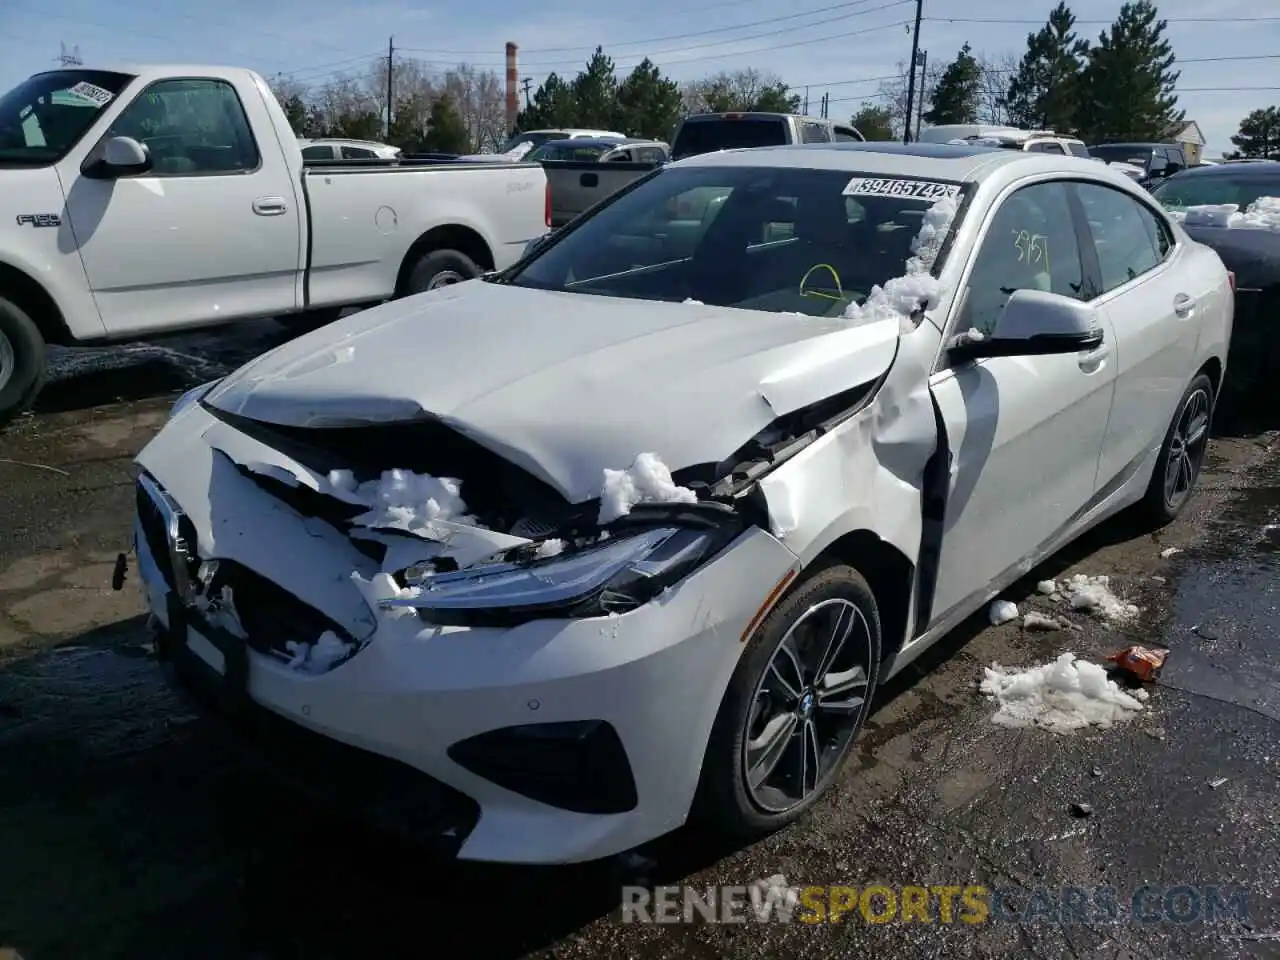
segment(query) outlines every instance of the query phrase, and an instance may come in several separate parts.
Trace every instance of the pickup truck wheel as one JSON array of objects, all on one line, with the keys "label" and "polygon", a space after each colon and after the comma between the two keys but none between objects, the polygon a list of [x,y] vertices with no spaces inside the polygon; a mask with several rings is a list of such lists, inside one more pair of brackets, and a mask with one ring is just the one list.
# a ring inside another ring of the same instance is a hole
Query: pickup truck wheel
[{"label": "pickup truck wheel", "polygon": [[407,287],[410,295],[469,280],[480,276],[481,270],[469,257],[455,250],[444,249],[431,251],[420,258],[410,272]]},{"label": "pickup truck wheel", "polygon": [[0,297],[0,427],[30,406],[43,384],[45,375],[45,341],[34,321],[16,303]]}]

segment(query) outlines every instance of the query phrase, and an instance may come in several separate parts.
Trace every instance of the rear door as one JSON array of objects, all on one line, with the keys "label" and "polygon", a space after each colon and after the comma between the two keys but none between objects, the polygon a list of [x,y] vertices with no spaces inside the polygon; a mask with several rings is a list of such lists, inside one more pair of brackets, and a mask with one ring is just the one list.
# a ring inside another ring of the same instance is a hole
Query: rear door
[{"label": "rear door", "polygon": [[[269,316],[296,308],[296,281],[302,261],[300,212],[295,203],[294,181],[274,134],[271,117],[256,90],[243,103],[233,83],[210,77],[156,80],[124,108],[103,137],[129,136],[140,141],[152,155],[152,171],[108,180],[83,176],[78,166],[59,171],[68,189],[66,204],[88,281],[109,335],[194,325],[224,318]],[[88,157],[91,164],[100,154],[101,142]],[[255,138],[254,129],[269,135]]]},{"label": "rear door", "polygon": [[1095,257],[1101,292],[1094,302],[1108,313],[1115,331],[1118,373],[1116,397],[1099,465],[1099,485],[1105,488],[1139,466],[1145,456],[1160,445],[1193,369],[1199,325],[1195,314],[1200,301],[1210,290],[1196,287],[1205,280],[1179,267],[1184,251],[1176,245],[1163,217],[1153,207],[1123,191],[1099,184],[1080,183],[1076,187],[1093,243],[1086,257]]},{"label": "rear door", "polygon": [[[932,623],[967,601],[1014,565],[1040,551],[1079,515],[1094,496],[1097,467],[1112,403],[1116,372],[1114,358],[1106,356],[1113,335],[1103,315],[1104,348],[1090,353],[1027,357],[996,357],[950,365],[944,361],[929,383],[944,425],[950,451],[950,472]],[[1090,294],[1067,183],[1049,181],[1025,186],[1006,196],[988,219],[965,284],[962,303],[949,328],[952,334],[972,328],[990,334],[1010,294],[1016,289],[1037,289],[1085,301]]]}]

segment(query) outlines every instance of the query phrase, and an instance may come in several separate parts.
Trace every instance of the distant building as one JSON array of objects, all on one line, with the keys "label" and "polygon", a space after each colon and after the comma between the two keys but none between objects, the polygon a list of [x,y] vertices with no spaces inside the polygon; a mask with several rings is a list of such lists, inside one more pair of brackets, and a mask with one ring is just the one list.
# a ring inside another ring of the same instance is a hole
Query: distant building
[{"label": "distant building", "polygon": [[1195,121],[1185,121],[1174,126],[1166,135],[1163,142],[1173,144],[1177,144],[1182,147],[1189,166],[1193,166],[1201,162],[1203,151],[1206,143],[1203,134]]}]

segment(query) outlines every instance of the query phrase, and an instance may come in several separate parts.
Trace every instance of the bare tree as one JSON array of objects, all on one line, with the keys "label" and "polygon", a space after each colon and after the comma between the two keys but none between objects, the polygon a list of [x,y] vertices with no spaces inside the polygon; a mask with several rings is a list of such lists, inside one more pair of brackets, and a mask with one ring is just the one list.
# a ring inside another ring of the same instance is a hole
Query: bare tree
[{"label": "bare tree", "polygon": [[1016,72],[1018,64],[1018,57],[1012,54],[1005,54],[995,57],[980,55],[978,59],[981,73],[979,117],[982,122],[1001,125],[1005,125],[1011,122],[1008,106],[1008,93],[1010,80]]},{"label": "bare tree", "polygon": [[776,74],[751,68],[731,72],[726,71],[685,85],[682,91],[684,108],[687,113],[724,110],[743,110],[760,109],[762,104],[772,110],[781,105],[788,93],[785,82]]},{"label": "bare tree", "polygon": [[466,126],[471,143],[477,150],[495,150],[507,139],[505,89],[496,72],[480,70],[469,64],[461,64],[456,68],[447,72],[444,77],[443,92],[449,95]]},{"label": "bare tree", "polygon": [[[895,139],[901,139],[904,133],[908,95],[908,76],[905,62],[900,61],[897,65],[899,76],[893,80],[881,82],[873,101],[888,111]],[[916,131],[918,118],[930,109],[934,92],[947,64],[927,62],[923,86],[918,83],[912,108],[911,129]]]}]

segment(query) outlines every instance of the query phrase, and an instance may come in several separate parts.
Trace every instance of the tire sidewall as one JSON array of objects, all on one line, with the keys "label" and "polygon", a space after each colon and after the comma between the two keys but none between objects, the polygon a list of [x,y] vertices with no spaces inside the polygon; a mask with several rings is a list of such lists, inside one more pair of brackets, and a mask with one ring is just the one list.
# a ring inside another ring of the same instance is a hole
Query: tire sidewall
[{"label": "tire sidewall", "polygon": [[[834,564],[817,568],[777,603],[751,636],[727,688],[709,738],[696,810],[699,818],[739,837],[770,832],[795,820],[808,810],[840,776],[869,712],[879,678],[882,644],[878,611],[873,594],[864,578],[850,566]],[[805,801],[779,814],[762,810],[750,797],[741,760],[746,732],[746,721],[759,681],[790,626],[812,606],[829,599],[846,599],[855,603],[867,621],[870,634],[870,666],[866,698],[846,753]]]},{"label": "tire sidewall", "polygon": [[1147,496],[1149,509],[1159,521],[1170,522],[1176,518],[1191,500],[1199,480],[1208,446],[1208,437],[1195,465],[1195,472],[1190,490],[1179,504],[1172,506],[1167,502],[1165,495],[1165,481],[1173,439],[1190,397],[1198,390],[1203,390],[1209,398],[1209,420],[1207,428],[1211,435],[1214,416],[1216,412],[1216,399],[1212,382],[1208,376],[1201,373],[1192,380],[1181,396],[1167,430],[1154,470]]},{"label": "tire sidewall", "polygon": [[407,284],[409,296],[428,292],[430,283],[436,276],[445,271],[453,271],[459,274],[466,280],[473,279],[480,276],[481,271],[477,264],[464,254],[455,250],[448,249],[433,251],[421,257],[411,270]]},{"label": "tire sidewall", "polygon": [[45,342],[36,324],[17,304],[0,296],[0,332],[8,341],[14,353],[15,368],[7,383],[0,387],[0,426],[27,408],[34,399],[44,381],[45,365]]}]

